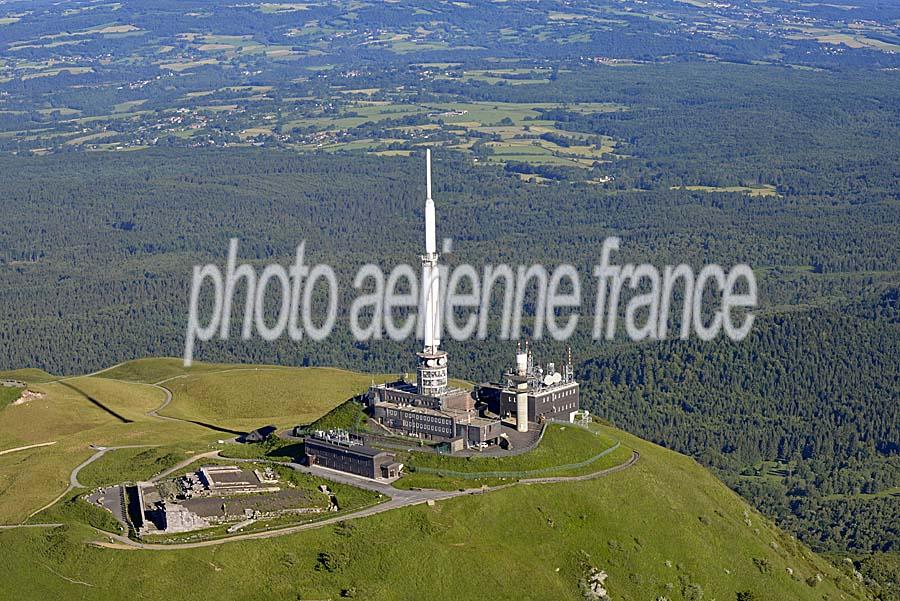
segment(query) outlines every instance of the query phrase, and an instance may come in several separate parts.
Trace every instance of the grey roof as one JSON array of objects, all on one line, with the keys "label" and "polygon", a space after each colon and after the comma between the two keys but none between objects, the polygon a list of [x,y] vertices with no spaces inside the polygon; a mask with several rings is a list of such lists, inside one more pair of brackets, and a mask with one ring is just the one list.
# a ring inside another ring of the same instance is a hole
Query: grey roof
[{"label": "grey roof", "polygon": [[381,449],[377,449],[363,445],[341,445],[333,443],[313,437],[307,437],[304,441],[308,451],[310,447],[318,446],[343,452],[361,455],[369,457],[375,457],[382,454],[392,454],[387,451]]}]

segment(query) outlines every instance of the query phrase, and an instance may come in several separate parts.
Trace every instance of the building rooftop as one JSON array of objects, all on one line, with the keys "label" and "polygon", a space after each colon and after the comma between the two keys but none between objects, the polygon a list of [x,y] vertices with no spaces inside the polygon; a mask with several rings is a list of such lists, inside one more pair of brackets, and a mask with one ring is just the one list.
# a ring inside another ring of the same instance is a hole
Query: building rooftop
[{"label": "building rooftop", "polygon": [[499,419],[493,419],[482,417],[474,413],[458,410],[451,410],[447,413],[452,413],[456,419],[457,423],[472,425],[481,427],[499,422]]},{"label": "building rooftop", "polygon": [[407,393],[417,393],[417,388],[416,384],[401,379],[393,382],[389,382],[382,384],[375,385],[374,388],[382,388],[395,390]]},{"label": "building rooftop", "polygon": [[[580,386],[579,382],[573,380],[571,381],[563,381],[551,384],[544,384],[540,382],[529,381],[528,394],[538,394],[553,390],[558,390],[570,387]],[[515,388],[510,388],[507,384],[493,381],[483,382],[477,387],[486,388],[494,388],[500,390],[506,390],[515,391]]]},{"label": "building rooftop", "polygon": [[[372,387],[377,388],[392,390],[408,394],[419,394],[416,382],[408,382],[402,379],[393,382],[389,382],[382,384],[378,384]],[[468,393],[468,391],[462,388],[452,387],[448,387],[443,391],[434,395],[421,395],[430,398],[439,398],[456,395],[463,393]]]},{"label": "building rooftop", "polygon": [[318,446],[369,457],[375,457],[379,455],[389,453],[388,451],[377,449],[360,444],[346,445],[310,436],[305,439],[305,444],[307,447],[312,446]]}]

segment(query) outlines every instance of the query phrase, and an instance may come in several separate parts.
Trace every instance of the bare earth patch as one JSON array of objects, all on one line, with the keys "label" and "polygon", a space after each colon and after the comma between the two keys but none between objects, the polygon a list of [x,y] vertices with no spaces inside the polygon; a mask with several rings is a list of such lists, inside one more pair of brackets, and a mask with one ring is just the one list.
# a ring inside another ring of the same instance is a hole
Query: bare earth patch
[{"label": "bare earth patch", "polygon": [[18,399],[12,402],[11,405],[21,405],[26,403],[32,400],[37,400],[41,399],[45,397],[44,393],[37,392],[29,390],[25,390]]}]

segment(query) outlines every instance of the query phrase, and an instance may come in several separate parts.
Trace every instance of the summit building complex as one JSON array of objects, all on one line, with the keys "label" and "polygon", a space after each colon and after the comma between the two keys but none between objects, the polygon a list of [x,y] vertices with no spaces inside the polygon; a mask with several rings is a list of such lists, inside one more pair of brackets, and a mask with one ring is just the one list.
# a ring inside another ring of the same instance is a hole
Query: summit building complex
[{"label": "summit building complex", "polygon": [[570,355],[560,374],[550,362],[546,371],[540,366],[536,366],[528,349],[517,353],[515,369],[507,372],[502,383],[487,383],[477,386],[474,392],[450,386],[448,378],[448,353],[440,348],[440,279],[436,246],[436,225],[435,206],[431,192],[431,152],[426,150],[425,253],[420,257],[422,262],[424,342],[422,350],[416,354],[416,383],[411,383],[402,378],[395,381],[370,387],[366,398],[370,416],[385,429],[395,433],[430,440],[451,442],[451,448],[482,447],[498,444],[505,435],[503,430],[512,427],[517,432],[529,432],[529,422],[540,423],[551,419],[570,421],[579,406],[579,384],[574,380]]}]

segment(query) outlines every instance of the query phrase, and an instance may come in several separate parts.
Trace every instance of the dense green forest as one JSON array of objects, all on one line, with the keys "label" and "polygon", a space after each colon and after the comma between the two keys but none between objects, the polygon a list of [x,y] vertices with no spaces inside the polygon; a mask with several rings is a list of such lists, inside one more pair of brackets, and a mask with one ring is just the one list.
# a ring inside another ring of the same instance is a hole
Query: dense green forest
[{"label": "dense green forest", "polygon": [[[583,368],[584,388],[602,415],[656,442],[689,453],[713,468],[739,492],[758,501],[770,513],[820,549],[900,550],[900,505],[897,501],[897,475],[900,470],[897,430],[900,425],[900,406],[897,402],[898,358],[900,354],[900,326],[896,321],[856,318],[834,310],[813,309],[767,316],[759,321],[749,338],[739,343],[724,340],[710,343],[683,341],[639,346],[590,361]],[[765,462],[779,462],[778,466],[761,465]]]},{"label": "dense green forest", "polygon": [[[579,183],[534,187],[495,167],[475,167],[452,154],[437,161],[436,197],[440,199],[441,234],[453,234],[456,249],[448,261],[560,262],[570,259],[587,271],[606,235],[621,235],[628,260],[665,264],[683,256],[689,263],[745,261],[760,266],[760,292],[765,309],[748,340],[741,343],[680,341],[635,346],[624,342],[593,342],[583,331],[572,341],[587,406],[603,417],[655,441],[693,455],[807,541],[823,549],[896,550],[897,499],[889,493],[898,486],[898,345],[897,278],[885,247],[897,248],[895,221],[865,220],[873,209],[865,204],[787,203],[722,194],[664,190],[607,193]],[[347,308],[354,270],[369,259],[386,265],[415,260],[421,206],[417,160],[335,156],[301,156],[265,151],[193,153],[188,162],[175,153],[6,160],[7,188],[22,219],[3,225],[5,298],[2,334],[5,367],[39,366],[57,373],[85,372],[135,356],[181,354],[191,265],[212,261],[223,265],[229,236],[242,238],[240,257],[256,264],[289,261],[295,244],[306,238],[308,262],[327,261],[339,271]],[[354,342],[340,325],[327,344],[243,341],[236,337],[199,346],[198,359],[357,367],[380,371],[412,371],[410,351],[416,344]],[[510,344],[490,339],[484,343],[448,343],[455,375],[474,379],[495,378],[511,359]],[[852,247],[857,269],[826,271],[810,266],[818,258],[826,266],[840,262]],[[560,344],[537,344],[546,361],[563,356]],[[781,462],[784,473],[759,471],[763,461]],[[820,244],[821,230],[831,230],[838,244]],[[896,206],[881,201],[873,210],[896,214]],[[805,210],[817,216],[813,224],[801,215]],[[378,223],[392,223],[388,237]]]}]

